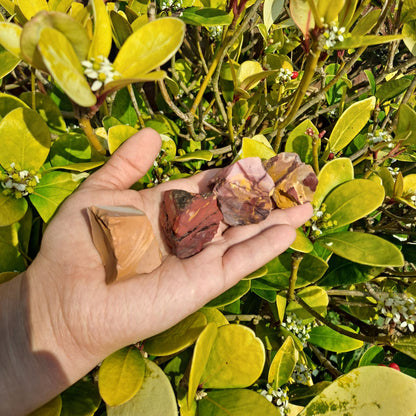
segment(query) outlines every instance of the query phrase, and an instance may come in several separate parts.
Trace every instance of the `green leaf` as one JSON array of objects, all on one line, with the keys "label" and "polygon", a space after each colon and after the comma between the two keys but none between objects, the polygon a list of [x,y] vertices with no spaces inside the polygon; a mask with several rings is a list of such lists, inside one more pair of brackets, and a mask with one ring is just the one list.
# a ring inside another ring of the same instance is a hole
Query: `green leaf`
[{"label": "green leaf", "polygon": [[[268,271],[266,275],[257,279],[252,281],[252,287],[257,289],[274,290],[287,289],[289,286],[289,280],[291,273],[291,253],[284,253],[277,257],[267,264]],[[328,266],[326,262],[320,258],[309,254],[305,254],[299,266],[297,279],[296,282],[296,288],[302,287],[314,282],[321,278],[325,272]]]},{"label": "green leaf", "polygon": [[1,79],[11,72],[12,72],[15,67],[19,64],[20,60],[20,58],[18,58],[14,55],[6,50],[1,46],[0,47],[0,79]]},{"label": "green leaf", "polygon": [[[327,294],[325,290],[320,287],[316,286],[309,286],[297,292],[297,296],[298,296],[310,307],[324,317],[326,315],[329,299]],[[314,320],[315,318],[300,305],[296,302],[290,302],[286,309],[286,313],[295,314],[297,318],[301,319],[306,323]]]},{"label": "green leaf", "polygon": [[246,387],[254,383],[261,374],[265,361],[265,353],[263,344],[260,339],[256,337],[254,332],[246,326],[236,324],[234,325],[226,325],[218,328],[218,332],[211,349],[209,357],[201,377],[201,382],[204,388],[225,389]]},{"label": "green leaf", "polygon": [[362,355],[359,361],[359,366],[362,367],[362,366],[375,365],[381,364],[384,360],[385,356],[385,352],[383,347],[377,345],[373,345]]},{"label": "green leaf", "polygon": [[370,87],[371,87],[371,94],[374,95],[376,91],[376,81],[373,72],[370,70],[367,69],[363,71],[366,75],[368,79]]},{"label": "green leaf", "polygon": [[[67,131],[67,127],[61,112],[58,107],[51,98],[47,95],[40,93],[36,92],[34,96],[35,100],[36,111],[42,118],[46,123],[51,131],[52,132],[59,134],[65,133]],[[33,97],[31,92],[25,92],[20,95],[20,98],[29,106],[31,106]]]},{"label": "green leaf", "polygon": [[403,41],[413,56],[416,56],[416,20],[413,20],[409,22],[404,24],[402,30],[402,35],[404,36]]},{"label": "green leaf", "polygon": [[398,122],[396,130],[396,137],[406,137],[402,145],[416,145],[416,111],[411,108],[408,104],[404,104],[399,107],[398,116]]},{"label": "green leaf", "polygon": [[20,46],[20,39],[22,31],[21,27],[15,24],[6,22],[0,22],[0,45],[1,45],[16,58],[20,60],[21,55]]},{"label": "green leaf", "polygon": [[3,118],[5,116],[14,109],[23,107],[26,108],[30,108],[23,101],[16,97],[8,94],[2,93],[0,93],[0,118]]},{"label": "green leaf", "polygon": [[399,338],[393,345],[395,349],[411,357],[416,360],[416,337],[413,335],[409,335],[411,336],[407,336]]},{"label": "green leaf", "polygon": [[195,344],[194,351],[192,359],[192,363],[189,374],[188,391],[188,396],[187,401],[188,407],[191,407],[193,401],[199,385],[201,381],[201,378],[209,358],[210,352],[216,338],[218,332],[216,323],[211,322],[204,329],[199,336]]},{"label": "green leaf", "polygon": [[149,354],[157,356],[164,356],[176,353],[188,347],[193,344],[207,324],[207,321],[204,315],[200,312],[195,312],[174,326],[167,330],[144,341],[144,350]]},{"label": "green leaf", "polygon": [[[326,350],[341,353],[355,350],[363,346],[363,342],[359,340],[354,339],[347,336],[339,333],[332,329],[326,326],[318,326],[312,328],[308,342],[312,344],[320,347]],[[339,327],[348,331],[355,332],[350,328],[343,325],[339,325]]]},{"label": "green leaf", "polygon": [[229,25],[232,21],[233,17],[232,14],[216,8],[205,8],[191,7],[184,10],[181,16],[181,18],[185,23],[190,25],[210,27],[213,26],[222,26]]},{"label": "green leaf", "polygon": [[100,367],[98,375],[98,385],[100,394],[104,401],[110,406],[118,406],[130,400],[139,390],[142,385],[145,374],[145,363],[141,353],[136,347],[126,347],[112,354],[103,361]]},{"label": "green leaf", "polygon": [[84,172],[95,169],[96,168],[103,165],[105,161],[93,161],[91,162],[77,163],[54,166],[47,169],[48,172],[51,171],[60,169],[61,170],[73,171],[78,172]]},{"label": "green leaf", "polygon": [[297,251],[304,253],[310,253],[313,249],[313,243],[306,236],[301,227],[296,230],[296,237],[295,241],[291,244],[290,248]]},{"label": "green leaf", "polygon": [[174,159],[175,162],[184,162],[194,160],[200,160],[209,161],[213,158],[213,153],[207,150],[198,150],[200,151],[190,152],[185,154],[181,156],[176,156]]},{"label": "green leaf", "polygon": [[110,127],[108,131],[108,146],[111,155],[117,150],[119,146],[136,133],[137,133],[137,129],[127,125],[115,125],[117,126]]},{"label": "green leaf", "polygon": [[352,20],[357,6],[358,0],[345,0],[344,5],[340,12],[338,16],[338,19],[339,27],[344,27],[348,30],[352,23],[354,23]]},{"label": "green leaf", "polygon": [[306,133],[307,129],[311,128],[316,135],[320,133],[311,121],[307,119],[305,120],[289,133],[285,146],[285,152],[290,152],[297,153],[300,157],[303,162],[309,164],[313,163],[312,146],[312,137]]},{"label": "green leaf", "polygon": [[0,227],[8,226],[20,220],[25,214],[27,210],[28,206],[26,199],[22,198],[20,199],[16,199],[13,197],[3,195],[0,191]]},{"label": "green leaf", "polygon": [[19,250],[18,224],[14,224],[9,226],[0,226],[0,272],[22,271],[26,269],[26,266],[23,258]]},{"label": "green leaf", "polygon": [[252,415],[271,416],[277,416],[278,414],[275,406],[269,402],[266,398],[251,390],[241,389],[213,391],[208,392],[207,396],[198,402],[198,416],[246,416],[250,414]]},{"label": "green leaf", "polygon": [[241,281],[214,299],[209,302],[206,306],[209,307],[221,307],[230,304],[239,299],[248,292],[251,286],[251,280],[241,280]]},{"label": "green leaf", "polygon": [[110,15],[113,31],[113,37],[116,45],[119,50],[123,44],[128,37],[133,33],[131,26],[127,20],[120,14],[113,10],[111,10]]},{"label": "green leaf", "polygon": [[78,176],[68,172],[59,172],[57,171],[48,173],[41,177],[39,184],[35,188],[34,193],[29,196],[31,201],[39,213],[44,222],[48,222],[52,217],[62,202],[79,186],[81,178],[85,177],[85,174],[79,174]]},{"label": "green leaf", "polygon": [[[88,83],[83,74],[82,68],[80,63],[71,44],[65,36],[60,32],[54,29],[46,27],[41,32],[38,47],[42,55],[45,64],[49,71],[53,76],[59,85],[68,96],[68,97],[81,106],[86,107],[93,106],[96,102],[96,97],[92,92]],[[53,38],[53,44],[49,41]]]},{"label": "green leaf", "polygon": [[61,167],[72,164],[85,163],[91,161],[91,148],[87,137],[83,134],[75,132],[70,132],[60,135],[53,143],[50,150],[49,159],[53,167]]},{"label": "green leaf", "polygon": [[20,169],[34,170],[37,171],[42,165],[48,156],[51,140],[49,130],[46,124],[43,120],[35,111],[25,108],[17,108],[7,114],[0,122],[0,137],[2,137],[2,150],[0,154],[0,163],[4,168],[8,168],[10,164],[15,163],[20,166]]},{"label": "green leaf", "polygon": [[217,309],[215,308],[203,307],[198,311],[204,314],[207,320],[207,323],[214,322],[218,326],[220,326],[225,325],[229,323],[225,316]]},{"label": "green leaf", "polygon": [[403,24],[410,21],[415,20],[414,15],[415,17],[416,9],[416,1],[414,0],[407,0],[403,3],[400,17]]},{"label": "green leaf", "polygon": [[338,19],[338,14],[341,10],[344,4],[344,0],[319,0],[317,6],[318,14],[321,18],[323,22],[330,24]]},{"label": "green leaf", "polygon": [[263,12],[263,21],[266,27],[266,29],[268,32],[270,28],[274,22],[284,10],[284,0],[266,0],[264,1]]},{"label": "green leaf", "polygon": [[416,401],[409,399],[416,396],[416,383],[415,379],[391,368],[376,366],[369,366],[357,368],[338,378],[311,401],[298,416],[330,416],[352,415],[356,416],[381,415],[390,415],[413,416],[416,411]]},{"label": "green leaf", "polygon": [[119,406],[113,407],[107,406],[107,416],[177,416],[178,414],[175,395],[169,380],[160,367],[150,360],[145,359],[146,368],[143,383],[137,394],[128,402]]},{"label": "green leaf", "polygon": [[93,416],[102,401],[98,391],[97,385],[88,380],[82,379],[63,392],[61,396],[62,400],[62,407],[61,416]]},{"label": "green leaf", "polygon": [[376,25],[378,20],[381,13],[381,9],[376,9],[376,8],[371,10],[359,19],[354,27],[351,32],[351,35],[354,37],[363,36],[370,32],[372,28]]},{"label": "green leaf", "polygon": [[293,339],[290,337],[288,337],[277,352],[270,366],[268,376],[268,383],[271,384],[273,383],[273,387],[276,391],[278,387],[279,387],[288,382],[292,374],[298,359],[298,352],[295,346]]},{"label": "green leaf", "polygon": [[377,91],[375,95],[377,99],[381,102],[388,101],[396,97],[408,89],[412,81],[412,77],[401,77],[403,78],[393,79],[388,81],[381,84]]},{"label": "green leaf", "polygon": [[61,414],[62,404],[62,400],[60,395],[58,395],[38,409],[30,413],[28,416],[60,416]]},{"label": "green leaf", "polygon": [[[185,24],[180,20],[175,18],[167,17],[154,20],[146,24],[133,33],[125,42],[119,52],[114,62],[114,70],[118,71],[125,78],[139,78],[145,74],[160,66],[171,58],[179,48],[182,42],[185,31]],[[130,59],[134,55],[134,60]]]},{"label": "green leaf", "polygon": [[329,138],[328,146],[328,150],[334,153],[338,152],[348,145],[361,130],[365,126],[369,120],[376,103],[375,97],[370,97],[364,100],[356,102],[349,107],[342,114],[335,125]]},{"label": "green leaf", "polygon": [[268,159],[274,157],[276,154],[272,148],[270,144],[264,136],[265,141],[258,139],[258,136],[254,136],[253,138],[243,138],[241,152],[241,158],[254,157],[259,157],[262,159]]},{"label": "green leaf", "polygon": [[339,232],[318,238],[317,242],[341,257],[357,263],[373,266],[388,267],[402,267],[404,263],[403,256],[397,247],[391,243],[375,235],[357,232],[350,232]]},{"label": "green leaf", "polygon": [[361,218],[377,209],[382,203],[384,199],[384,189],[382,185],[367,179],[355,179],[343,183],[337,187],[325,198],[324,202],[326,206],[326,213],[331,215],[330,220],[338,223],[328,231],[331,231],[351,223]]},{"label": "green leaf", "polygon": [[351,160],[348,158],[338,158],[326,163],[318,174],[318,183],[312,203],[315,208],[319,208],[325,198],[334,188],[343,183],[352,180],[354,177],[354,169]]},{"label": "green leaf", "polygon": [[360,48],[358,47],[376,45],[393,42],[394,41],[403,39],[403,35],[399,34],[397,35],[387,35],[381,36],[375,35],[359,36],[355,36],[347,37],[341,42],[336,43],[333,49],[338,50]]}]

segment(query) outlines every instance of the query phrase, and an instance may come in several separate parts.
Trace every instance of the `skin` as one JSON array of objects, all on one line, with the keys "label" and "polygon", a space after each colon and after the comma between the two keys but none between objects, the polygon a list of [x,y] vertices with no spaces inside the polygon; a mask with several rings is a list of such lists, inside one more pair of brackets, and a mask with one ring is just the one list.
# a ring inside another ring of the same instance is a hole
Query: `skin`
[{"label": "skin", "polygon": [[[47,402],[86,374],[106,357],[118,349],[166,330],[287,249],[295,237],[295,230],[313,214],[310,204],[284,210],[274,210],[265,221],[258,224],[229,228],[199,253],[191,258],[181,260],[170,254],[162,238],[158,222],[161,197],[166,189],[179,188],[194,192],[206,192],[209,180],[216,174],[215,170],[202,173],[189,178],[167,182],[156,187],[138,192],[128,188],[146,173],[160,150],[161,142],[159,135],[151,129],[144,129],[124,143],[105,165],[86,180],[74,194],[65,201],[45,231],[40,251],[28,270],[0,286],[0,415],[25,415]],[[92,205],[130,205],[145,211],[151,221],[165,258],[161,266],[153,272],[110,285],[105,284],[105,274],[100,257],[93,244],[85,208]]]}]

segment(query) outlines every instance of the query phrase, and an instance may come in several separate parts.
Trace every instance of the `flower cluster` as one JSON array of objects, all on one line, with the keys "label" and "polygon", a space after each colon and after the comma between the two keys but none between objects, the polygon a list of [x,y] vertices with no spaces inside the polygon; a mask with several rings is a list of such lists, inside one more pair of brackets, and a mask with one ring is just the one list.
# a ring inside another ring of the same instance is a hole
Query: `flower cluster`
[{"label": "flower cluster", "polygon": [[298,362],[296,365],[291,377],[291,381],[294,383],[309,385],[311,385],[312,381],[311,377],[312,375],[311,369],[308,368],[305,364]]},{"label": "flower cluster", "polygon": [[5,195],[12,195],[16,198],[19,199],[30,194],[34,192],[34,188],[39,182],[40,175],[33,170],[21,170],[19,166],[15,163],[11,163],[9,167],[4,174],[0,174],[0,181],[3,188],[4,188],[2,193]]},{"label": "flower cluster", "polygon": [[367,136],[370,147],[374,147],[376,145],[380,143],[386,143],[388,148],[392,148],[394,147],[393,138],[388,132],[382,130],[378,130],[373,133],[368,133]]},{"label": "flower cluster", "polygon": [[[288,82],[293,79],[295,79],[298,75],[299,74],[295,71],[292,71],[287,68],[280,68],[277,74],[276,81],[276,82],[280,84],[284,84]],[[296,76],[293,75],[295,74]]]},{"label": "flower cluster", "polygon": [[279,408],[281,416],[283,416],[289,413],[289,408],[288,389],[287,387],[281,388],[274,390],[270,384],[267,384],[267,390],[263,390],[260,394],[265,397],[268,401],[272,403]]},{"label": "flower cluster", "polygon": [[114,70],[112,63],[105,56],[100,56],[96,58],[91,58],[91,60],[85,60],[81,62],[81,63],[84,68],[84,75],[88,78],[93,81],[91,85],[91,90],[95,92],[99,90],[102,86],[120,77],[120,74]]},{"label": "flower cluster", "polygon": [[384,320],[384,325],[393,325],[399,328],[403,331],[415,332],[416,318],[416,303],[414,298],[405,294],[394,293],[385,293],[381,294],[376,307],[378,314],[374,319],[378,319],[381,316]]},{"label": "flower cluster", "polygon": [[302,320],[298,318],[295,314],[289,313],[286,315],[286,319],[281,325],[290,331],[297,336],[305,347],[306,343],[310,336],[309,334],[312,329],[313,323],[303,324]]},{"label": "flower cluster", "polygon": [[394,179],[398,175],[400,171],[400,168],[397,167],[393,168],[390,166],[386,168],[388,169],[388,170]]},{"label": "flower cluster", "polygon": [[337,225],[337,220],[331,220],[331,214],[326,212],[326,205],[323,203],[320,208],[314,210],[314,214],[309,221],[306,222],[305,225],[311,227],[313,237],[318,237],[324,232],[321,230],[325,230],[333,227]]},{"label": "flower cluster", "polygon": [[323,35],[325,39],[324,49],[328,50],[333,48],[336,44],[338,42],[342,42],[344,39],[345,27],[341,27],[339,28],[334,24],[332,24],[325,28]]}]

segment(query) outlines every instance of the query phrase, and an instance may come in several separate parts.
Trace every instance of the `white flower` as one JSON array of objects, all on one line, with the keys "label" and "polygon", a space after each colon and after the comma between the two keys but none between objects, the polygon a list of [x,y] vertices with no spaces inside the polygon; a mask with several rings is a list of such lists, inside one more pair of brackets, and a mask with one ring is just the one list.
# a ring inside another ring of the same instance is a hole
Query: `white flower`
[{"label": "white flower", "polygon": [[84,75],[88,78],[93,81],[91,85],[91,90],[95,92],[99,90],[102,86],[112,81],[121,75],[118,72],[114,70],[112,63],[107,58],[103,56],[96,57],[98,58],[93,58],[89,61],[86,60],[81,62],[81,63],[84,68]]}]

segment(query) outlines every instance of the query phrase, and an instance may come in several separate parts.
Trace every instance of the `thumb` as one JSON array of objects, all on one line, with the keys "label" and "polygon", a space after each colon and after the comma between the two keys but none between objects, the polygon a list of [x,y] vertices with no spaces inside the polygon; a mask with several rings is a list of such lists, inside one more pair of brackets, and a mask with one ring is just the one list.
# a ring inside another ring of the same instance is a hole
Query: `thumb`
[{"label": "thumb", "polygon": [[113,154],[103,167],[89,177],[82,186],[83,189],[88,188],[95,188],[117,190],[122,190],[127,189],[138,180],[145,175],[152,165],[161,148],[161,139],[159,134],[154,130],[150,128],[145,128],[132,136]]}]

